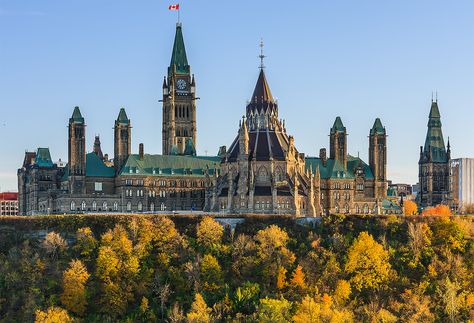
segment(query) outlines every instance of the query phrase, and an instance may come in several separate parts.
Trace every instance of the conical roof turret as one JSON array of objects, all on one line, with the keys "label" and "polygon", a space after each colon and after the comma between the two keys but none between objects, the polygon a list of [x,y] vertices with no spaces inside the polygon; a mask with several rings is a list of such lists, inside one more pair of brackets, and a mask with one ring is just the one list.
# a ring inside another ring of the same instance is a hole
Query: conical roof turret
[{"label": "conical roof turret", "polygon": [[438,106],[437,101],[432,101],[429,115],[428,128],[423,151],[425,158],[429,159],[434,162],[447,162],[448,158],[447,153],[444,142],[442,131],[442,126],[440,114]]},{"label": "conical roof turret", "polygon": [[342,132],[344,132],[346,129],[342,122],[341,118],[338,116],[337,116],[331,129],[331,133]]},{"label": "conical roof turret", "polygon": [[265,76],[264,70],[265,69],[261,68],[257,82],[252,95],[251,101],[264,102],[274,102],[268,83]]},{"label": "conical roof turret", "polygon": [[168,69],[168,75],[170,75],[174,72],[181,74],[186,74],[190,72],[190,67],[188,63],[187,58],[182,31],[182,27],[179,22],[176,26],[176,32],[175,36],[170,65]]},{"label": "conical roof turret", "polygon": [[371,136],[372,135],[377,134],[385,134],[385,127],[383,127],[383,126],[380,119],[378,118],[377,117],[373,125],[373,126],[370,131]]},{"label": "conical roof turret", "polygon": [[84,123],[84,119],[82,115],[78,106],[77,105],[74,109],[73,113],[69,121],[71,123]]},{"label": "conical roof turret", "polygon": [[116,122],[116,123],[125,124],[127,125],[130,124],[130,120],[127,115],[124,108],[121,108],[117,119]]}]

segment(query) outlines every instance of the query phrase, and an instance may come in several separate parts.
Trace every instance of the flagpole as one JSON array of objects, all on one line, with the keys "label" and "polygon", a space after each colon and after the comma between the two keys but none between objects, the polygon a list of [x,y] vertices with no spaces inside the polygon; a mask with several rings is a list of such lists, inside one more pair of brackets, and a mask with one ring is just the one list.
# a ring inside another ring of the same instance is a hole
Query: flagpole
[{"label": "flagpole", "polygon": [[178,25],[180,22],[180,12],[179,7],[177,11],[178,13]]}]

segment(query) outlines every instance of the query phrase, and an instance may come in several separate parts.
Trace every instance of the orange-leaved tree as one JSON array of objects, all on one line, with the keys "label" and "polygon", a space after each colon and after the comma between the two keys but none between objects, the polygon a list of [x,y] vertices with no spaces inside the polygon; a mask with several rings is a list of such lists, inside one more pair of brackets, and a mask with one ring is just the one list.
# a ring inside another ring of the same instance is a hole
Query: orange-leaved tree
[{"label": "orange-leaved tree", "polygon": [[450,209],[447,205],[439,204],[433,207],[429,207],[423,210],[422,215],[426,216],[430,215],[443,216],[449,216],[452,214]]},{"label": "orange-leaved tree", "polygon": [[418,213],[418,208],[416,203],[415,202],[410,200],[406,200],[403,205],[404,209],[404,214],[407,215],[417,215]]},{"label": "orange-leaved tree", "polygon": [[292,276],[291,281],[292,286],[297,287],[301,287],[299,288],[304,289],[306,288],[305,277],[304,273],[302,270],[302,269],[301,265],[298,265],[294,271]]}]

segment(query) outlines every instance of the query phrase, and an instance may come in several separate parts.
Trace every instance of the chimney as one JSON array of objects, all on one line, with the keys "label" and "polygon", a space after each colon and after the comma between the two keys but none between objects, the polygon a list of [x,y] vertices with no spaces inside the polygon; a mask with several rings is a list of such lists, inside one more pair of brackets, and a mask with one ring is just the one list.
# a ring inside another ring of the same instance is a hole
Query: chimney
[{"label": "chimney", "polygon": [[326,166],[327,157],[326,152],[326,148],[321,148],[319,152],[319,158],[321,159],[323,166]]},{"label": "chimney", "polygon": [[144,147],[143,143],[140,143],[139,146],[139,156],[140,160],[143,160],[144,158]]}]

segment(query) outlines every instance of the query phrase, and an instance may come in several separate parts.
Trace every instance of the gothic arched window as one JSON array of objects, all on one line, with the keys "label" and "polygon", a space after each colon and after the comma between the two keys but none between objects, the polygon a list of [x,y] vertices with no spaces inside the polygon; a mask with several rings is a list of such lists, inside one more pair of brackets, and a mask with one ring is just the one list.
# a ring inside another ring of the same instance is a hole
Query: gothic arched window
[{"label": "gothic arched window", "polygon": [[76,205],[74,201],[71,201],[70,205],[70,209],[71,211],[75,211],[76,209]]}]

